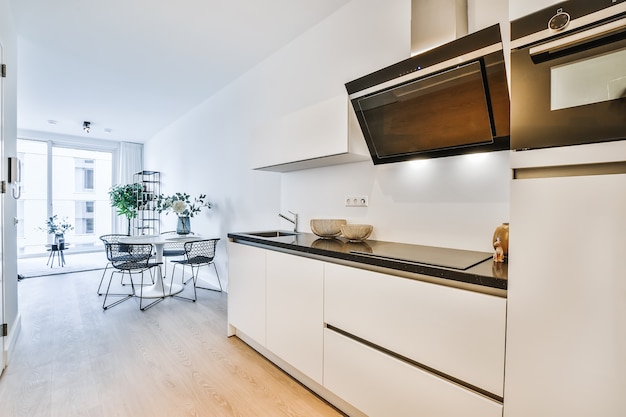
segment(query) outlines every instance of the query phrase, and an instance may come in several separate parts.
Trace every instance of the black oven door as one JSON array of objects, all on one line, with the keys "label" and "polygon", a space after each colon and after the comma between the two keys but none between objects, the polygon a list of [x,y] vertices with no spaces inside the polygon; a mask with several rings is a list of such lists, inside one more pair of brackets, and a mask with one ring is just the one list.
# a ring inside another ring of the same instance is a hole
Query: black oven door
[{"label": "black oven door", "polygon": [[518,150],[581,144],[626,139],[626,17],[604,25],[545,42],[511,51],[511,148]]}]

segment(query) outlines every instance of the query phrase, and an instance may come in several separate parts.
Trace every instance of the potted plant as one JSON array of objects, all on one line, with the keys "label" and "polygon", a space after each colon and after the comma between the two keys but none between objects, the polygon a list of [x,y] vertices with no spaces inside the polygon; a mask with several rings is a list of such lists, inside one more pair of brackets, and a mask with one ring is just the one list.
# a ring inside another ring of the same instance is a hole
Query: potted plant
[{"label": "potted plant", "polygon": [[45,228],[41,228],[39,229],[47,232],[47,233],[55,236],[55,244],[64,243],[64,235],[66,231],[75,229],[74,227],[68,220],[66,216],[61,219],[59,219],[57,215],[53,215],[47,219]]},{"label": "potted plant", "polygon": [[203,207],[211,209],[213,204],[205,201],[207,195],[201,194],[192,200],[190,195],[186,193],[176,193],[170,196],[161,194],[156,197],[156,201],[155,210],[161,213],[165,211],[166,215],[171,211],[178,215],[177,233],[182,235],[190,233],[190,217],[194,217],[194,215],[200,213]]},{"label": "potted plant", "polygon": [[132,183],[134,184],[114,185],[109,191],[111,206],[117,209],[117,214],[123,216],[127,217],[128,227],[128,235],[131,235],[131,219],[136,218],[138,214],[139,205],[139,201],[141,201],[143,189],[141,183]]}]

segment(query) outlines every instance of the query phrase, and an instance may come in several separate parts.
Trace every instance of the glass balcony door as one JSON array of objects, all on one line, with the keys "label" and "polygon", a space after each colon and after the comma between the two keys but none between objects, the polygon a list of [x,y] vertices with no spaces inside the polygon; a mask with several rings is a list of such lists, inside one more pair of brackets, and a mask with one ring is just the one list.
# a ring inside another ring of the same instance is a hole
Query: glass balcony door
[{"label": "glass balcony door", "polygon": [[51,244],[54,238],[46,229],[46,220],[55,214],[59,220],[65,219],[74,228],[65,232],[65,241],[70,245],[72,252],[102,250],[101,243],[98,238],[102,234],[110,233],[112,225],[111,207],[109,203],[108,192],[112,184],[112,152],[58,145],[54,143],[19,139],[18,144],[18,156],[23,163],[23,181],[22,196],[18,202],[18,253],[20,257],[35,256],[46,253],[46,244]]}]

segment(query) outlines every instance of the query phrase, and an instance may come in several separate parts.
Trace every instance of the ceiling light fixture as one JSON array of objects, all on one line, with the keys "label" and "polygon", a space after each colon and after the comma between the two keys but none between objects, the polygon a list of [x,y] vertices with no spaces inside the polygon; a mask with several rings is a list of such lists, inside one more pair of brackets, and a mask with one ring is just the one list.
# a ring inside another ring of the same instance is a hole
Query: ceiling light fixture
[{"label": "ceiling light fixture", "polygon": [[83,124],[83,131],[84,129],[85,133],[89,133],[90,131],[90,124],[92,124],[88,121],[84,121]]}]

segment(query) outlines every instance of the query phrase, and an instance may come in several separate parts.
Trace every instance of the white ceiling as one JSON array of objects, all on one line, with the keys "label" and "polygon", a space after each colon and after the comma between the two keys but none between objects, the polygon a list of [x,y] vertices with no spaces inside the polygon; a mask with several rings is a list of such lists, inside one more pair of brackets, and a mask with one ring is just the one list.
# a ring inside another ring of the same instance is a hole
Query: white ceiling
[{"label": "white ceiling", "polygon": [[[287,43],[350,1],[347,0],[41,0],[11,0],[18,36],[18,129],[42,131],[75,136],[143,142],[209,97]],[[82,131],[83,121],[91,121],[92,128],[88,135]]]}]

